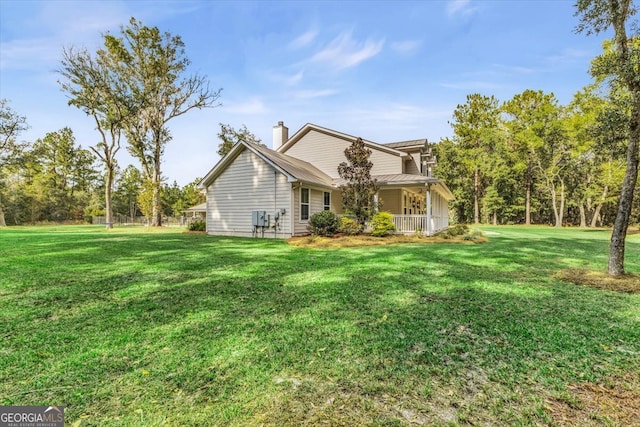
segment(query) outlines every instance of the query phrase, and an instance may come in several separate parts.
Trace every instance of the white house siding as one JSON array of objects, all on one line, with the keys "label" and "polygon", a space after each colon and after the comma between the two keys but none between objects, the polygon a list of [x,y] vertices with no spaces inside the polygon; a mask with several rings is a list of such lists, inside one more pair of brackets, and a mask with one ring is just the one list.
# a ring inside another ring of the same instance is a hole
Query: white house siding
[{"label": "white house siding", "polygon": [[[253,232],[252,218],[252,210],[263,210],[270,214],[273,222],[273,216],[276,209],[286,209],[286,213],[280,221],[280,227],[275,234],[273,228],[265,229],[264,237],[291,237],[291,186],[286,177],[249,150],[245,149],[221,174],[207,189],[207,233],[216,235],[252,236]],[[276,194],[274,201],[274,189]]]},{"label": "white house siding", "polygon": [[[300,187],[309,188],[303,184],[296,187],[293,192],[294,198],[294,215],[293,219],[294,223],[294,235],[303,235],[309,233],[307,226],[308,226],[308,220],[300,220]],[[324,210],[323,199],[323,192],[329,190],[322,190],[310,188],[310,216],[320,211]],[[332,201],[332,207],[333,205],[333,199]]]},{"label": "white house siding", "polygon": [[[284,153],[290,156],[309,162],[334,179],[339,177],[337,169],[340,163],[346,161],[344,154],[344,150],[352,144],[348,141],[313,130],[311,130]],[[372,153],[370,159],[373,162],[372,175],[392,174],[399,174],[403,172],[403,158],[399,156],[376,149],[372,149]]]}]

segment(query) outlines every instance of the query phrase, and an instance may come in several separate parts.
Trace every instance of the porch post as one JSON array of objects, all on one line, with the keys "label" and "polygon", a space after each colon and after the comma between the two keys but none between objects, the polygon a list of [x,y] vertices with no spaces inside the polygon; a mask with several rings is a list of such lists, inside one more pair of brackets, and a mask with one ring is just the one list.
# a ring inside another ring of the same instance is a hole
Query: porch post
[{"label": "porch post", "polygon": [[433,231],[431,225],[431,198],[430,185],[432,184],[427,184],[426,187],[426,234],[427,236],[431,236]]},{"label": "porch post", "polygon": [[374,212],[377,213],[378,213],[379,209],[379,195],[377,191],[374,195]]}]

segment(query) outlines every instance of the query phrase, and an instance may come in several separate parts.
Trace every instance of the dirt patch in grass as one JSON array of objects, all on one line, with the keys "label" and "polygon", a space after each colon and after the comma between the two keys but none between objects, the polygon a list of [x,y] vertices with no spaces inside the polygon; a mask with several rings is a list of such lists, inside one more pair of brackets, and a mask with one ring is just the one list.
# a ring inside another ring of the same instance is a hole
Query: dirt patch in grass
[{"label": "dirt patch in grass", "polygon": [[561,270],[556,276],[560,279],[577,285],[586,286],[594,288],[610,290],[623,293],[635,294],[640,293],[640,275],[630,274],[626,274],[620,277],[616,277],[610,276],[604,272],[598,271],[578,269]]},{"label": "dirt patch in grass", "polygon": [[331,248],[354,247],[372,246],[396,244],[408,244],[455,243],[469,244],[484,243],[488,241],[486,237],[482,235],[473,236],[473,239],[465,239],[464,236],[455,236],[446,238],[442,235],[428,237],[420,235],[390,235],[383,237],[376,237],[366,234],[353,236],[343,235],[336,235],[332,237],[326,237],[311,235],[307,236],[295,237],[288,239],[287,243],[292,246],[310,248]]},{"label": "dirt patch in grass", "polygon": [[561,396],[548,399],[547,410],[556,424],[563,426],[585,426],[616,425],[627,426],[638,425],[640,418],[640,372],[631,372],[621,377],[610,380],[602,384],[595,384],[590,382],[571,385],[567,387],[567,393]]}]

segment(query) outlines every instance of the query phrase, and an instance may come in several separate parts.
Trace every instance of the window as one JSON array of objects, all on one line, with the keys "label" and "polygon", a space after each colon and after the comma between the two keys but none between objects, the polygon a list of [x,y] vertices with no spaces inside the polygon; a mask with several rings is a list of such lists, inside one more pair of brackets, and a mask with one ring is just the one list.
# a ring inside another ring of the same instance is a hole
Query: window
[{"label": "window", "polygon": [[301,188],[300,195],[300,219],[304,221],[309,219],[309,211],[310,205],[309,206],[310,193],[309,195],[310,190],[307,188]]},{"label": "window", "polygon": [[331,193],[329,192],[324,192],[323,197],[323,209],[326,210],[330,210],[331,208]]}]

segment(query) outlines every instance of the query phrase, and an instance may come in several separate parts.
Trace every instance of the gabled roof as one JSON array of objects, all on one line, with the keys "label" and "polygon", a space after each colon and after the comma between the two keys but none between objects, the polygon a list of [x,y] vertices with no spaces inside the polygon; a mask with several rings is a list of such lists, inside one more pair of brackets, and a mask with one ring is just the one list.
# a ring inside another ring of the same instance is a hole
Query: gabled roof
[{"label": "gabled roof", "polygon": [[[313,124],[307,123],[299,130],[285,143],[276,149],[278,153],[284,153],[304,136],[312,130],[350,142],[356,141],[357,137]],[[387,153],[402,157],[406,157],[408,154],[388,145],[376,143],[368,140],[363,139],[364,144],[370,148],[376,149]]]},{"label": "gabled roof", "polygon": [[203,188],[211,184],[238,156],[244,149],[248,149],[267,163],[286,176],[289,182],[301,182],[328,187],[332,187],[332,178],[327,175],[311,164],[307,162],[274,151],[263,146],[247,142],[241,140],[232,147],[231,151],[218,162],[206,175],[198,185]]},{"label": "gabled roof", "polygon": [[269,160],[298,181],[326,186],[332,186],[332,178],[308,162],[280,153],[263,146],[251,144],[251,146]]},{"label": "gabled roof", "polygon": [[418,148],[423,148],[428,139],[424,138],[420,139],[404,141],[385,143],[382,145],[389,147],[397,149]]}]

